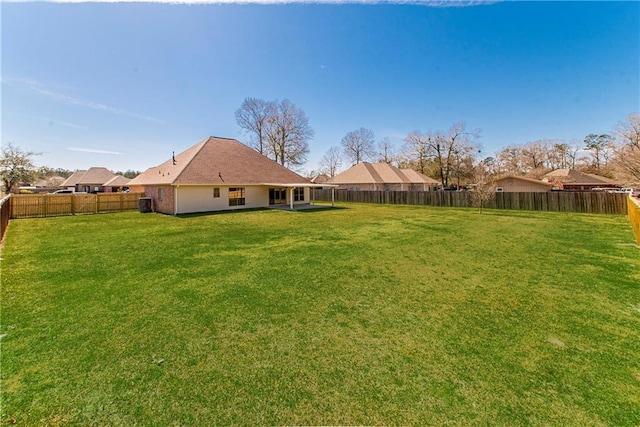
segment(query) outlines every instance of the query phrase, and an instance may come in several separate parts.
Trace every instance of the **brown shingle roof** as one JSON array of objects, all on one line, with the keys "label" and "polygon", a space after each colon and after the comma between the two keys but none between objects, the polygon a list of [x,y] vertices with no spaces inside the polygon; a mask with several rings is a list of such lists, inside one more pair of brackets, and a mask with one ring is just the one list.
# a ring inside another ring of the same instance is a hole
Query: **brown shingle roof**
[{"label": "brown shingle roof", "polygon": [[583,173],[572,169],[557,169],[543,176],[549,181],[556,180],[564,184],[585,185],[615,185],[616,183],[610,179],[599,175]]},{"label": "brown shingle roof", "polygon": [[78,182],[84,175],[87,171],[85,170],[78,170],[75,172],[62,183],[61,186],[65,187],[70,186],[75,186]]},{"label": "brown shingle roof", "polygon": [[102,167],[91,167],[77,182],[78,185],[102,185],[111,179],[116,176],[111,171],[106,168]]},{"label": "brown shingle roof", "polygon": [[438,181],[419,172],[412,169],[400,169],[407,178],[411,183],[423,183],[435,185],[439,185],[439,181]]},{"label": "brown shingle roof", "polygon": [[403,183],[422,184],[438,184],[438,182],[416,171],[409,169],[399,169],[387,163],[373,163],[363,162],[355,165],[327,181],[332,184],[399,184]]},{"label": "brown shingle roof", "polygon": [[130,181],[128,186],[165,184],[172,185],[258,185],[267,183],[290,184],[307,184],[311,182],[299,175],[234,139],[215,137],[209,137],[175,156],[175,163],[172,158],[160,165],[149,169]]},{"label": "brown shingle roof", "polygon": [[105,186],[116,187],[127,186],[130,181],[130,179],[125,177],[121,175],[116,175],[111,179],[103,184]]},{"label": "brown shingle roof", "polygon": [[520,180],[523,181],[536,184],[547,187],[552,188],[553,184],[552,183],[539,180],[531,178],[519,176],[509,175],[508,175],[497,178],[495,181],[496,184],[503,180],[510,179]]}]

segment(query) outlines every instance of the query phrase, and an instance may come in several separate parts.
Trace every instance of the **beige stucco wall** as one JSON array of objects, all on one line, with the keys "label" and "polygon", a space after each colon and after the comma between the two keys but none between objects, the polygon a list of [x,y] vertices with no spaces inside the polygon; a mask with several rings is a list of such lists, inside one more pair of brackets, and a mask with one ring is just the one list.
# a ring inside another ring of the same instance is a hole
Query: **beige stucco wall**
[{"label": "beige stucco wall", "polygon": [[[220,198],[213,198],[213,186],[180,186],[176,188],[177,204],[177,214],[241,209],[265,207],[269,207],[269,188],[260,186],[243,186],[245,189],[245,205],[237,206],[229,206],[229,187],[216,187],[220,189]],[[309,188],[305,188],[305,200],[293,204],[309,203]],[[289,191],[287,191],[287,202],[289,202]]]},{"label": "beige stucco wall", "polygon": [[545,192],[550,191],[550,187],[534,183],[511,178],[506,178],[496,182],[496,187],[502,187],[504,192]]}]

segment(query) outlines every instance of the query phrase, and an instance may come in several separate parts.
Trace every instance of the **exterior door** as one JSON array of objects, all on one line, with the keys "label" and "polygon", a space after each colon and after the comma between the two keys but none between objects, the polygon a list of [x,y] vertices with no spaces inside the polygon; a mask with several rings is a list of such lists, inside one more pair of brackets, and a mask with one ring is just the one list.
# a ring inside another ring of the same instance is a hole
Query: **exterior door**
[{"label": "exterior door", "polygon": [[286,189],[278,188],[270,188],[269,191],[269,203],[270,205],[281,204],[286,204]]}]

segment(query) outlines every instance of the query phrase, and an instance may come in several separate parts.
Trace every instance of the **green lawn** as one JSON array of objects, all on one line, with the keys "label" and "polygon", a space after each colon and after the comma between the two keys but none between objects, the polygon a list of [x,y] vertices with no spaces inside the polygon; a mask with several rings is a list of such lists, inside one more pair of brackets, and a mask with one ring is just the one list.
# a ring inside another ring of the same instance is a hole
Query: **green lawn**
[{"label": "green lawn", "polygon": [[256,211],[182,217],[129,213],[12,221],[3,248],[1,303],[2,406],[0,425],[16,420],[18,425],[354,425],[638,425],[640,421],[640,253],[626,217],[570,214],[474,210],[353,204],[340,209],[302,212]]}]

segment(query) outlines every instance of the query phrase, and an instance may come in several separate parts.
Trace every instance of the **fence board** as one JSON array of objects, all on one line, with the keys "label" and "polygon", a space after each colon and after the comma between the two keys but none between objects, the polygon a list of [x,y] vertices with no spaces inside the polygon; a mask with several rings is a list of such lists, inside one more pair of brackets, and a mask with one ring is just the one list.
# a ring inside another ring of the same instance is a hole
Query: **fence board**
[{"label": "fence board", "polygon": [[114,212],[138,209],[138,198],[143,197],[143,193],[100,193],[96,194],[44,194],[22,195],[11,195],[10,218],[16,218],[43,217]]},{"label": "fence board", "polygon": [[630,196],[627,202],[628,212],[628,216],[635,234],[637,244],[640,245],[640,199],[634,199]]},{"label": "fence board", "polygon": [[0,202],[0,241],[3,240],[10,221],[11,205],[11,197],[6,195]]},{"label": "fence board", "polygon": [[[494,198],[484,207],[500,209],[587,213],[606,214],[618,214],[623,215],[627,213],[627,195],[622,193],[578,192],[504,192],[496,193]],[[469,192],[460,192],[434,191],[430,192],[416,191],[361,191],[335,190],[335,202],[343,202],[420,205],[448,207],[472,207],[471,195]],[[331,201],[331,189],[315,189],[314,199],[318,201]]]}]

